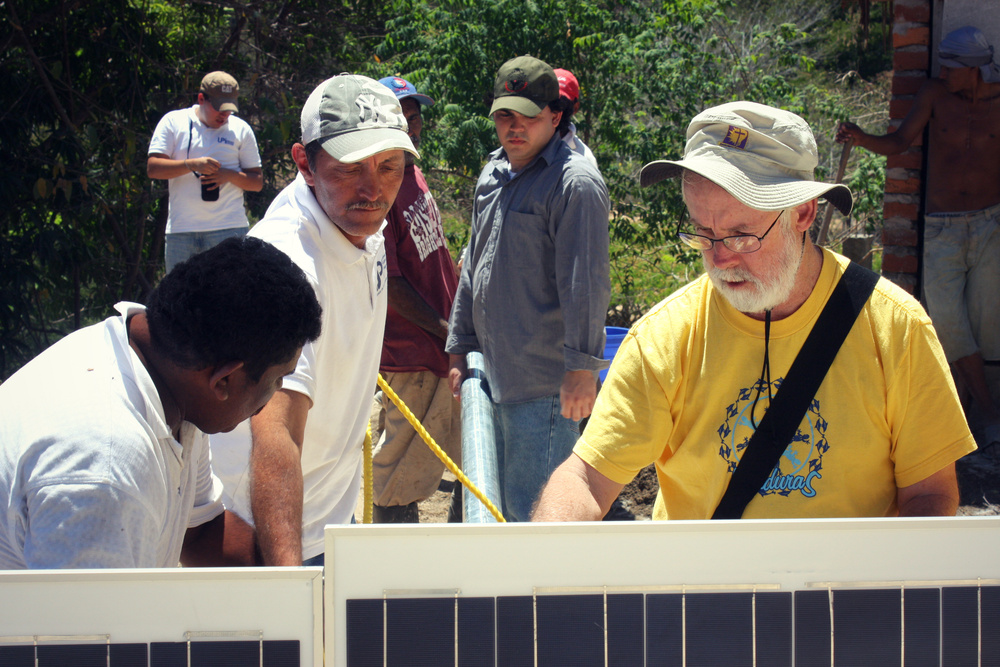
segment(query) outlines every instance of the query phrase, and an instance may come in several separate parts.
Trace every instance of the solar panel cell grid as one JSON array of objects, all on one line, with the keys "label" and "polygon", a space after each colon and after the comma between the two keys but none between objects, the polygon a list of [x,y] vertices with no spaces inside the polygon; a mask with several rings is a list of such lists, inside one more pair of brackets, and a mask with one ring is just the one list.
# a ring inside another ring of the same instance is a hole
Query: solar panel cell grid
[{"label": "solar panel cell grid", "polygon": [[641,667],[657,665],[713,666],[766,665],[773,667],[855,667],[861,665],[924,667],[963,665],[1000,665],[1000,586],[947,586],[943,587],[807,589],[795,591],[537,595],[470,598],[426,598],[348,601],[348,664],[352,667],[383,666],[382,609],[386,610],[388,640],[384,648],[389,666],[452,665],[467,667],[535,665],[572,665],[576,667]]}]

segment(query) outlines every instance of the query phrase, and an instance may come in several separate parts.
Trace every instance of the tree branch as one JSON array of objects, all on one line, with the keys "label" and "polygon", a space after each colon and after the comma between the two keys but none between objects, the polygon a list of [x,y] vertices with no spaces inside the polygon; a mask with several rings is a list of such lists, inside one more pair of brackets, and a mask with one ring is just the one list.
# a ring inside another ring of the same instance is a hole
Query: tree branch
[{"label": "tree branch", "polygon": [[45,68],[37,56],[23,28],[15,8],[13,0],[7,0],[6,4],[9,10],[11,23],[14,29],[34,66],[43,86],[50,98],[57,114],[72,131],[73,135],[77,135],[77,129],[75,125],[70,119],[62,105],[52,85]]}]

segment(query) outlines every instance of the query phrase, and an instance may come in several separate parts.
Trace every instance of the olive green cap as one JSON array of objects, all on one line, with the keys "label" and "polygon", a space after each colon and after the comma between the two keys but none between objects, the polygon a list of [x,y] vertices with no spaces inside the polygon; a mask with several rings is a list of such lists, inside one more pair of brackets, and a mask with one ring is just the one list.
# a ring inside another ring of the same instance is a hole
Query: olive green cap
[{"label": "olive green cap", "polygon": [[530,56],[521,56],[505,62],[499,70],[494,87],[494,101],[490,111],[490,115],[501,109],[512,110],[533,118],[552,102],[559,99],[559,82],[554,70],[545,62]]}]

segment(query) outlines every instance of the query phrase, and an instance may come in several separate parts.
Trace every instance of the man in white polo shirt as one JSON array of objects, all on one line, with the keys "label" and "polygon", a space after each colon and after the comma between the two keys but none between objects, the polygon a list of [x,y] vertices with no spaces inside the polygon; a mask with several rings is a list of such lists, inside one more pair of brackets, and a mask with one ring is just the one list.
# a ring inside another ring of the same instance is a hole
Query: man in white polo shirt
[{"label": "man in white polo shirt", "polygon": [[381,228],[404,177],[405,151],[417,155],[407,132],[407,123],[395,95],[376,80],[348,73],[324,81],[311,93],[302,110],[302,142],[293,145],[291,153],[300,174],[280,193],[250,234],[275,244],[305,271],[323,308],[323,332],[315,342],[305,346],[295,370],[265,409],[250,421],[254,447],[213,440],[213,457],[230,472],[227,493],[245,506],[247,492],[264,562],[271,565],[323,564],[324,525],[352,522],[361,481],[362,447],[380,360],[387,305],[387,264]]},{"label": "man in white polo shirt", "polygon": [[244,236],[248,230],[248,221],[244,207],[243,191],[259,192],[263,186],[261,160],[253,131],[245,121],[231,114],[238,112],[239,85],[231,75],[217,70],[203,77],[195,106],[169,112],[157,124],[148,149],[147,174],[151,179],[168,179],[169,205],[165,241],[166,270],[232,236]]},{"label": "man in white polo shirt", "polygon": [[161,281],[145,306],[125,302],[116,305],[117,315],[64,337],[0,385],[0,570],[13,569],[161,567],[254,564],[253,533],[246,523],[223,508],[220,485],[212,473],[207,433],[229,430],[262,408],[295,365],[303,345],[320,334],[320,307],[302,271],[273,246],[254,238],[229,239],[179,266]]}]

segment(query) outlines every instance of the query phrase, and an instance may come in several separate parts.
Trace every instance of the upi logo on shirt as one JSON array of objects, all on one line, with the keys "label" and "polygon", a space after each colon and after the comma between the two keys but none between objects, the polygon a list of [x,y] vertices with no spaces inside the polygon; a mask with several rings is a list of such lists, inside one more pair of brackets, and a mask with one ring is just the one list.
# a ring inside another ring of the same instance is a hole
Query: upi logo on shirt
[{"label": "upi logo on shirt", "polygon": [[357,126],[360,129],[378,127],[388,127],[399,128],[405,124],[405,118],[401,123],[402,114],[397,114],[380,99],[373,94],[367,93],[361,93],[356,100],[358,108],[360,121]]}]

